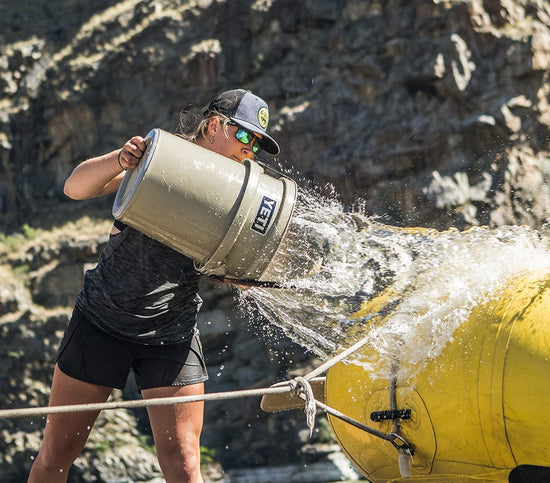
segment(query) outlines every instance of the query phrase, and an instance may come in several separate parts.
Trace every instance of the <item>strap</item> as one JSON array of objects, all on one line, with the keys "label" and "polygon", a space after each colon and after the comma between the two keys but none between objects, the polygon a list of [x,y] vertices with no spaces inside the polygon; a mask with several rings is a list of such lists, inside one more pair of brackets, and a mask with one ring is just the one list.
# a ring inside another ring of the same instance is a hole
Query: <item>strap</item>
[{"label": "strap", "polygon": [[115,219],[114,222],[114,227],[121,231],[123,231],[128,225],[117,219]]}]

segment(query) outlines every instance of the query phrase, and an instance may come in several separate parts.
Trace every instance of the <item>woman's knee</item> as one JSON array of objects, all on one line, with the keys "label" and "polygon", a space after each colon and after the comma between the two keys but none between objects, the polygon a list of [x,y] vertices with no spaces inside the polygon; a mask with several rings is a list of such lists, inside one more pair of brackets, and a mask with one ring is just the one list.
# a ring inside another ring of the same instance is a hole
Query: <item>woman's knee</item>
[{"label": "woman's knee", "polygon": [[75,458],[72,458],[68,453],[64,453],[61,451],[52,450],[49,448],[42,447],[39,452],[33,464],[28,482],[35,482],[39,483],[46,480],[50,481],[52,476],[56,476],[60,481],[64,481]]},{"label": "woman's knee", "polygon": [[178,448],[174,448],[170,451],[158,455],[159,462],[167,483],[172,482],[198,482],[202,481],[200,473],[200,448],[189,447]]},{"label": "woman's knee", "polygon": [[70,443],[63,441],[58,442],[53,442],[49,444],[43,444],[37,457],[43,467],[49,469],[61,469],[70,467],[80,452],[80,448],[79,445],[71,445]]},{"label": "woman's knee", "polygon": [[71,431],[69,428],[74,428],[74,425],[67,424],[66,426],[60,421],[54,421],[52,427],[47,427],[37,459],[38,464],[46,470],[51,471],[56,470],[61,472],[69,468],[82,450],[86,442],[90,432],[90,426],[79,427]]}]

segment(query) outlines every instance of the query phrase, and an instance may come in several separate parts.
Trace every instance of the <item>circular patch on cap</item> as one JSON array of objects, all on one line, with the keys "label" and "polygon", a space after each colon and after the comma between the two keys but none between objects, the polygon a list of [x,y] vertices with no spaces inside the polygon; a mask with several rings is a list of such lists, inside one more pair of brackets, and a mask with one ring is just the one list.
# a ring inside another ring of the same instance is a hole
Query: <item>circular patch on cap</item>
[{"label": "circular patch on cap", "polygon": [[264,129],[267,127],[269,119],[269,115],[268,110],[266,107],[262,107],[258,112],[258,119],[260,126]]}]

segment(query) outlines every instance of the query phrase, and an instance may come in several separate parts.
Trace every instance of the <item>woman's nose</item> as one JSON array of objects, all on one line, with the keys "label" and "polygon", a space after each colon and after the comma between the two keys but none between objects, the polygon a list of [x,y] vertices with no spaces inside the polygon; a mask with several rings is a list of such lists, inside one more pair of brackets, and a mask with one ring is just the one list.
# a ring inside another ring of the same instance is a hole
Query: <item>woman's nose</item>
[{"label": "woman's nose", "polygon": [[244,145],[242,149],[242,152],[245,153],[246,156],[249,157],[253,155],[253,152],[250,146],[251,145]]}]

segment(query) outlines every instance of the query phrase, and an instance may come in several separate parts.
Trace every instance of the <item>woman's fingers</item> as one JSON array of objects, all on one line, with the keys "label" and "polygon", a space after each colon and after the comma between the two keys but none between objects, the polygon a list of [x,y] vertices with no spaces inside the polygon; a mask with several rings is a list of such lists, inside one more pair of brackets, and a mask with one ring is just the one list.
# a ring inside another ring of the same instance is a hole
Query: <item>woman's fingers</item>
[{"label": "woman's fingers", "polygon": [[128,140],[125,144],[120,155],[120,160],[123,167],[128,169],[132,169],[136,168],[139,163],[142,156],[146,149],[146,143],[144,138],[140,136],[135,136]]}]

